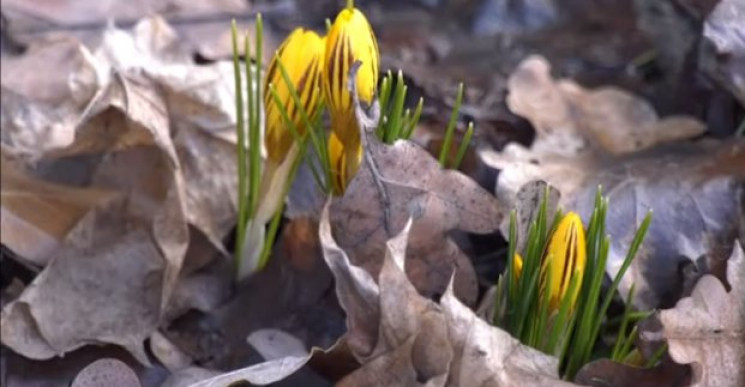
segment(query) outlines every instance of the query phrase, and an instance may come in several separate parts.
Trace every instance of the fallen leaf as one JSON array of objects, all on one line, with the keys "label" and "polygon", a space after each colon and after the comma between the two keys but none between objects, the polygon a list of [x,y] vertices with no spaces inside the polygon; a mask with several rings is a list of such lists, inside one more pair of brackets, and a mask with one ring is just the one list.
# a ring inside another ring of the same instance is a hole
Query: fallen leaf
[{"label": "fallen leaf", "polygon": [[722,86],[730,91],[738,100],[741,104],[745,105],[745,39],[742,35],[741,28],[742,15],[745,11],[745,4],[736,0],[724,0],[719,2],[706,19],[703,26],[703,35],[714,48],[710,49],[707,45],[703,45],[700,56],[701,66],[704,72],[708,74]]},{"label": "fallen leaf", "polygon": [[676,139],[681,140],[700,133],[701,124],[684,117],[670,117],[659,119],[649,104],[625,92],[614,89],[585,90],[570,81],[552,79],[544,59],[533,57],[524,61],[510,79],[509,107],[530,120],[536,128],[537,138],[530,150],[518,144],[508,144],[502,152],[481,149],[480,156],[486,164],[500,171],[496,188],[497,197],[509,207],[516,207],[516,195],[520,187],[533,180],[544,180],[561,191],[560,205],[581,215],[585,221],[589,220],[597,188],[601,186],[611,202],[607,225],[612,242],[607,270],[612,277],[621,265],[636,228],[648,210],[654,210],[653,221],[637,258],[621,283],[620,290],[624,294],[635,281],[637,285],[635,304],[644,309],[670,305],[681,296],[683,280],[677,268],[706,254],[711,267],[701,267],[702,271],[716,270],[717,262],[724,260],[739,227],[738,214],[745,205],[740,193],[745,185],[745,170],[736,166],[745,163],[744,140],[732,139],[725,142],[709,141],[667,143]]},{"label": "fallen leaf", "polygon": [[[0,124],[3,128],[1,136],[4,154],[33,161],[39,159],[43,153],[69,145],[74,139],[75,127],[80,116],[100,86],[97,77],[95,61],[90,50],[74,40],[69,39],[57,39],[32,45],[23,56],[0,59],[3,70],[1,79],[2,97]],[[56,71],[47,71],[50,63],[55,63]]]},{"label": "fallen leaf", "polygon": [[2,166],[0,197],[2,201],[0,207],[2,243],[10,248],[19,256],[40,267],[45,266],[48,262],[50,255],[57,250],[66,236],[82,217],[94,208],[113,199],[117,194],[113,191],[91,188],[80,188],[50,183],[24,173],[21,166],[3,157]]},{"label": "fallen leaf", "polygon": [[345,338],[353,353],[363,365],[340,382],[341,385],[377,385],[381,384],[448,386],[475,385],[572,385],[559,380],[557,359],[522,345],[508,334],[480,319],[456,298],[451,281],[439,304],[420,295],[404,274],[408,236],[413,227],[411,220],[406,224],[401,233],[387,242],[383,265],[377,286],[367,271],[355,266],[331,236],[328,214],[323,214],[320,232],[325,257],[337,281],[337,294],[347,314],[348,331]]},{"label": "fallen leaf", "polygon": [[621,89],[609,87],[588,90],[567,79],[555,81],[550,74],[550,65],[544,58],[537,56],[527,57],[515,70],[508,81],[509,92],[507,103],[511,111],[529,120],[537,130],[537,138],[532,148],[537,152],[572,156],[583,151],[590,146],[615,154],[623,154],[649,148],[655,145],[681,139],[687,139],[702,134],[705,130],[704,124],[690,117],[668,117],[660,120],[649,103]]},{"label": "fallen leaf", "polygon": [[715,276],[705,275],[700,279],[691,296],[681,299],[674,309],[660,311],[660,319],[664,328],[663,333],[668,342],[670,356],[679,364],[691,364],[693,369],[692,386],[742,386],[745,382],[745,303],[745,253],[741,244],[736,242],[727,264],[727,278],[731,289],[728,293],[724,285]]},{"label": "fallen leaf", "polygon": [[125,363],[117,359],[100,359],[87,366],[76,376],[70,387],[96,387],[104,385],[114,385],[124,387],[137,387],[141,386],[138,378],[134,371]]},{"label": "fallen leaf", "polygon": [[[4,308],[0,322],[3,343],[22,355],[34,359],[45,359],[68,352],[87,344],[110,343],[119,345],[127,349],[143,364],[149,364],[142,343],[158,325],[161,299],[159,293],[153,289],[153,284],[160,284],[164,265],[156,246],[143,230],[125,233],[123,238],[113,243],[86,249],[67,248],[50,262],[47,267],[24,292],[19,299]],[[38,345],[46,345],[45,350],[39,351]],[[30,336],[29,328],[36,331]]]},{"label": "fallen leaf", "polygon": [[648,368],[641,368],[615,362],[609,359],[598,359],[587,364],[580,369],[575,377],[575,382],[579,384],[600,387],[644,387],[671,386],[686,386],[690,384],[690,368],[675,363],[666,355],[659,365]]},{"label": "fallen leaf", "polygon": [[161,333],[157,331],[149,337],[149,347],[152,353],[162,365],[166,367],[171,372],[188,367],[194,360],[184,353]]},{"label": "fallen leaf", "polygon": [[[23,166],[22,182],[29,195],[54,194],[48,200],[64,203],[67,212],[59,224],[50,223],[40,230],[53,233],[59,241],[57,249],[38,244],[51,254],[37,254],[39,262],[51,262],[16,301],[5,306],[2,316],[3,343],[33,359],[46,359],[91,343],[114,343],[129,349],[137,359],[149,365],[141,344],[160,326],[188,308],[211,310],[224,299],[229,278],[189,275],[207,263],[202,256],[189,265],[191,272],[181,273],[190,240],[189,224],[210,241],[214,250],[224,251],[221,242],[231,229],[235,214],[234,127],[235,115],[232,67],[227,61],[201,67],[191,63],[191,56],[179,43],[179,36],[161,19],[155,17],[138,22],[130,32],[111,27],[104,32],[100,45],[90,50],[77,44],[28,51],[27,63],[42,61],[61,50],[74,59],[59,76],[75,81],[47,96],[3,78],[3,88],[12,86],[29,95],[16,101],[39,101],[38,110],[53,115],[39,121],[21,119],[30,113],[22,109],[3,113],[3,157]],[[62,98],[76,102],[73,107],[53,110],[42,104]],[[3,223],[13,201],[8,196],[3,183]],[[38,206],[36,218],[53,216],[50,206]],[[72,193],[89,195],[85,207],[70,198]],[[40,77],[48,84],[61,83],[57,77]],[[112,259],[113,254],[136,257],[125,260]],[[94,83],[83,82],[92,74]],[[23,137],[24,133],[33,133],[36,137]],[[218,256],[210,253],[207,260]]]},{"label": "fallen leaf", "polygon": [[473,304],[476,299],[477,285],[474,271],[468,258],[446,234],[452,230],[460,230],[473,233],[488,233],[497,230],[504,215],[503,207],[496,199],[468,177],[456,171],[442,169],[434,158],[417,145],[406,141],[398,141],[392,145],[385,145],[370,137],[367,150],[377,164],[389,201],[386,206],[380,201],[377,185],[365,161],[341,198],[334,199],[330,209],[330,219],[338,245],[347,252],[353,264],[361,266],[377,277],[383,264],[382,257],[386,240],[401,230],[411,215],[414,219],[407,247],[408,264],[406,270],[414,285],[425,296],[434,296],[443,294],[453,272],[455,272],[455,291],[466,303]]},{"label": "fallen leaf", "polygon": [[252,332],[247,339],[248,343],[262,355],[262,357],[268,361],[291,356],[300,357],[309,355],[303,342],[297,338],[283,331],[275,329],[262,329]]}]

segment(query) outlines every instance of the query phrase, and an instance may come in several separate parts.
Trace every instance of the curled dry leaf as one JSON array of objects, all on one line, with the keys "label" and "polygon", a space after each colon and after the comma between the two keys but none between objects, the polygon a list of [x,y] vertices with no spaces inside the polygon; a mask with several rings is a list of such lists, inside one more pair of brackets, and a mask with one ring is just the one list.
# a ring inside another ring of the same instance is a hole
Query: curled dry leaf
[{"label": "curled dry leaf", "polygon": [[[658,119],[648,103],[617,89],[584,90],[570,81],[551,79],[545,59],[531,57],[523,62],[511,77],[508,103],[513,110],[529,119],[536,128],[537,138],[531,149],[510,143],[501,153],[482,149],[480,156],[487,165],[500,170],[496,187],[497,197],[509,207],[515,207],[518,189],[532,180],[544,180],[561,191],[560,204],[581,214],[588,221],[597,187],[602,186],[611,203],[607,228],[612,239],[608,270],[613,276],[620,266],[637,227],[648,210],[654,210],[653,221],[641,250],[621,284],[621,292],[626,293],[633,282],[637,283],[636,304],[642,308],[670,305],[681,296],[683,280],[678,268],[681,264],[707,255],[712,266],[724,260],[739,227],[738,215],[745,205],[742,193],[745,188],[745,162],[745,140],[732,139],[725,142],[707,141],[667,144],[671,140],[688,138],[702,132],[703,126],[690,118],[676,117]],[[705,266],[701,271],[716,270]]]},{"label": "curled dry leaf", "polygon": [[668,342],[670,355],[677,363],[693,365],[693,386],[741,386],[745,384],[745,302],[745,253],[740,243],[737,241],[727,264],[727,278],[731,289],[728,293],[725,287],[715,276],[705,275],[700,279],[691,296],[680,300],[675,308],[661,311],[660,317],[663,327],[663,333]]},{"label": "curled dry leaf", "polygon": [[560,381],[557,374],[558,360],[521,344],[507,333],[480,319],[456,298],[451,283],[439,304],[421,296],[404,275],[406,244],[414,225],[410,221],[405,224],[401,233],[388,241],[377,286],[368,272],[352,264],[345,252],[337,245],[332,236],[328,216],[325,212],[321,222],[320,233],[326,259],[337,281],[337,294],[347,314],[348,333],[345,338],[352,352],[363,365],[340,382],[341,385],[415,385],[442,386],[481,385],[572,385]]},{"label": "curled dry leaf", "polygon": [[[557,359],[522,345],[508,334],[480,319],[456,298],[451,281],[440,304],[421,296],[404,273],[406,246],[414,223],[410,220],[405,223],[400,234],[387,241],[378,284],[367,270],[353,264],[344,250],[337,244],[332,236],[329,212],[330,204],[323,211],[319,233],[325,259],[335,278],[337,298],[346,312],[347,333],[328,353],[340,348],[348,348],[363,367],[348,374],[337,383],[342,386],[375,385],[425,385],[430,386],[505,385],[568,386],[573,385],[559,380]],[[191,369],[176,373],[165,385],[181,387],[200,379],[194,386],[202,387],[227,385],[239,381],[248,381],[254,384],[265,384],[285,379],[296,372],[315,356],[324,352],[313,348],[308,356],[287,356],[206,379],[208,371]]]},{"label": "curled dry leaf", "polygon": [[455,293],[468,304],[475,303],[477,288],[475,274],[468,258],[447,235],[452,229],[475,233],[488,233],[497,230],[504,214],[503,208],[493,196],[468,177],[456,171],[445,170],[423,149],[408,141],[398,141],[392,145],[386,145],[369,136],[368,150],[376,163],[389,200],[387,205],[380,199],[377,185],[366,163],[362,165],[343,196],[334,200],[330,209],[330,219],[335,238],[341,248],[347,252],[353,264],[363,267],[376,277],[383,265],[384,247],[387,239],[402,230],[410,216],[414,217],[407,247],[408,262],[406,271],[415,287],[426,296],[441,295],[446,288],[451,276],[455,271]]},{"label": "curled dry leaf", "polygon": [[[3,344],[30,358],[43,360],[90,343],[115,343],[128,349],[141,362],[149,364],[141,345],[178,305],[206,309],[214,307],[223,293],[221,285],[207,280],[215,296],[206,298],[187,288],[204,286],[204,280],[186,281],[174,306],[168,308],[181,273],[190,238],[188,225],[201,232],[218,250],[234,219],[236,178],[233,164],[234,89],[231,64],[223,62],[201,67],[191,63],[191,56],[178,44],[179,38],[158,16],[139,22],[131,32],[109,28],[94,51],[78,44],[53,42],[29,51],[18,66],[48,66],[50,57],[68,58],[57,77],[40,77],[34,81],[58,85],[49,96],[3,75],[3,172],[8,158],[18,173],[10,175],[13,193],[3,184],[3,231],[7,213],[55,237],[59,246],[48,254],[29,255],[46,268],[15,302],[4,306],[1,323]],[[39,212],[31,215],[16,205],[11,194],[28,196],[55,195],[40,201]],[[61,212],[52,229],[40,227],[37,218],[54,218],[54,211]],[[30,243],[19,238],[8,240],[3,232],[3,243],[14,247]],[[85,206],[68,198],[75,192],[91,199]],[[4,110],[8,107],[26,105],[24,109]],[[75,102],[70,106],[55,101]]]}]

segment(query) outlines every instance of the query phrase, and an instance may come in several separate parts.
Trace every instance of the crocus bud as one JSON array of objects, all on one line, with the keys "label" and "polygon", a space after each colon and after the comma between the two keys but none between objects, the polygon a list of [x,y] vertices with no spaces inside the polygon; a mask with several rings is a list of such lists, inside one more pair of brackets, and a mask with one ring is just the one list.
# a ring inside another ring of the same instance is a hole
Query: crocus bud
[{"label": "crocus bud", "polygon": [[[328,149],[330,164],[333,193],[335,195],[342,195],[344,192],[349,181],[356,174],[362,159],[362,148],[359,142],[359,136],[356,143],[352,140],[348,145],[343,144],[333,129],[329,137]],[[355,123],[353,122],[336,120],[332,120],[332,128],[336,125],[350,125]]]},{"label": "crocus bud", "polygon": [[[550,308],[554,310],[558,308],[565,297],[572,297],[570,302],[573,307],[579,294],[580,286],[576,286],[573,294],[567,294],[574,274],[580,277],[576,279],[581,286],[586,263],[586,250],[585,235],[581,219],[575,212],[568,212],[561,220],[551,237],[543,264],[542,269],[550,272]],[[544,275],[542,279],[543,286],[548,286],[545,281],[549,279]],[[547,270],[550,264],[551,269]]]},{"label": "crocus bud", "polygon": [[294,140],[293,134],[285,121],[273,95],[270,90],[270,84],[274,89],[289,118],[297,129],[300,136],[304,136],[306,131],[305,122],[278,65],[278,60],[282,63],[305,111],[310,119],[315,115],[322,97],[322,93],[320,87],[321,71],[325,46],[324,39],[314,32],[296,28],[285,40],[275,54],[268,69],[264,84],[264,103],[266,123],[265,142],[269,160],[279,163],[283,160]]},{"label": "crocus bud", "polygon": [[330,29],[326,40],[323,85],[325,100],[333,119],[346,124],[332,127],[340,142],[347,148],[354,143],[359,143],[359,131],[354,118],[353,100],[348,88],[348,80],[350,67],[357,61],[362,62],[356,78],[356,88],[360,101],[371,105],[375,96],[378,79],[379,52],[375,36],[368,21],[362,12],[355,8],[346,8],[339,13]]}]

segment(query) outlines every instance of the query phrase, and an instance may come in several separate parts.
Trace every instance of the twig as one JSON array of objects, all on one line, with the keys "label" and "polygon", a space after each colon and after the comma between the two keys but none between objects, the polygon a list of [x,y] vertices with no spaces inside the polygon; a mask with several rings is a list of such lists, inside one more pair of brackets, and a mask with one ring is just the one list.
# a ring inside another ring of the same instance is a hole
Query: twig
[{"label": "twig", "polygon": [[353,63],[349,70],[348,87],[353,99],[355,110],[355,114],[359,128],[361,141],[365,163],[370,170],[374,182],[378,191],[383,209],[384,221],[384,227],[388,236],[392,235],[389,223],[390,217],[390,200],[377,164],[370,152],[369,143],[367,136],[375,130],[380,117],[380,106],[377,100],[374,100],[370,109],[370,114],[363,109],[358,96],[356,88],[356,76],[362,62],[358,60]]}]

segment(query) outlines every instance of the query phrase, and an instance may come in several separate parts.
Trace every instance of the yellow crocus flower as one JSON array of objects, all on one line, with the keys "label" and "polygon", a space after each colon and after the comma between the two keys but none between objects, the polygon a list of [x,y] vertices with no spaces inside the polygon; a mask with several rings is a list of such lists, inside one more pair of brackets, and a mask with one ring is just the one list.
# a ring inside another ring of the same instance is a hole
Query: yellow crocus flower
[{"label": "yellow crocus flower", "polygon": [[276,164],[281,163],[294,141],[294,136],[284,121],[276,102],[270,91],[270,84],[274,88],[287,113],[302,137],[305,133],[306,129],[304,121],[278,66],[278,60],[284,66],[309,118],[316,114],[322,95],[320,88],[321,71],[325,46],[324,38],[312,31],[296,28],[285,40],[275,54],[269,67],[264,82],[264,104],[266,124],[265,143],[269,160]]},{"label": "yellow crocus flower", "polygon": [[375,36],[369,22],[361,11],[355,8],[346,8],[339,13],[329,31],[326,41],[323,80],[323,88],[326,102],[333,120],[337,120],[337,125],[332,125],[332,129],[346,149],[351,146],[359,146],[359,130],[355,119],[353,101],[348,88],[348,79],[350,67],[357,61],[361,61],[361,67],[357,73],[356,86],[360,101],[372,105],[376,91],[379,73],[379,51]]},{"label": "yellow crocus flower", "polygon": [[[561,220],[551,237],[543,263],[541,280],[542,288],[546,286],[548,280],[546,272],[550,271],[550,308],[554,310],[558,309],[564,297],[571,297],[571,305],[574,305],[580,290],[586,264],[586,249],[585,234],[581,218],[575,212],[568,212]],[[577,275],[580,286],[576,287],[572,295],[567,295],[573,275]],[[552,270],[547,270],[550,264]]]}]

